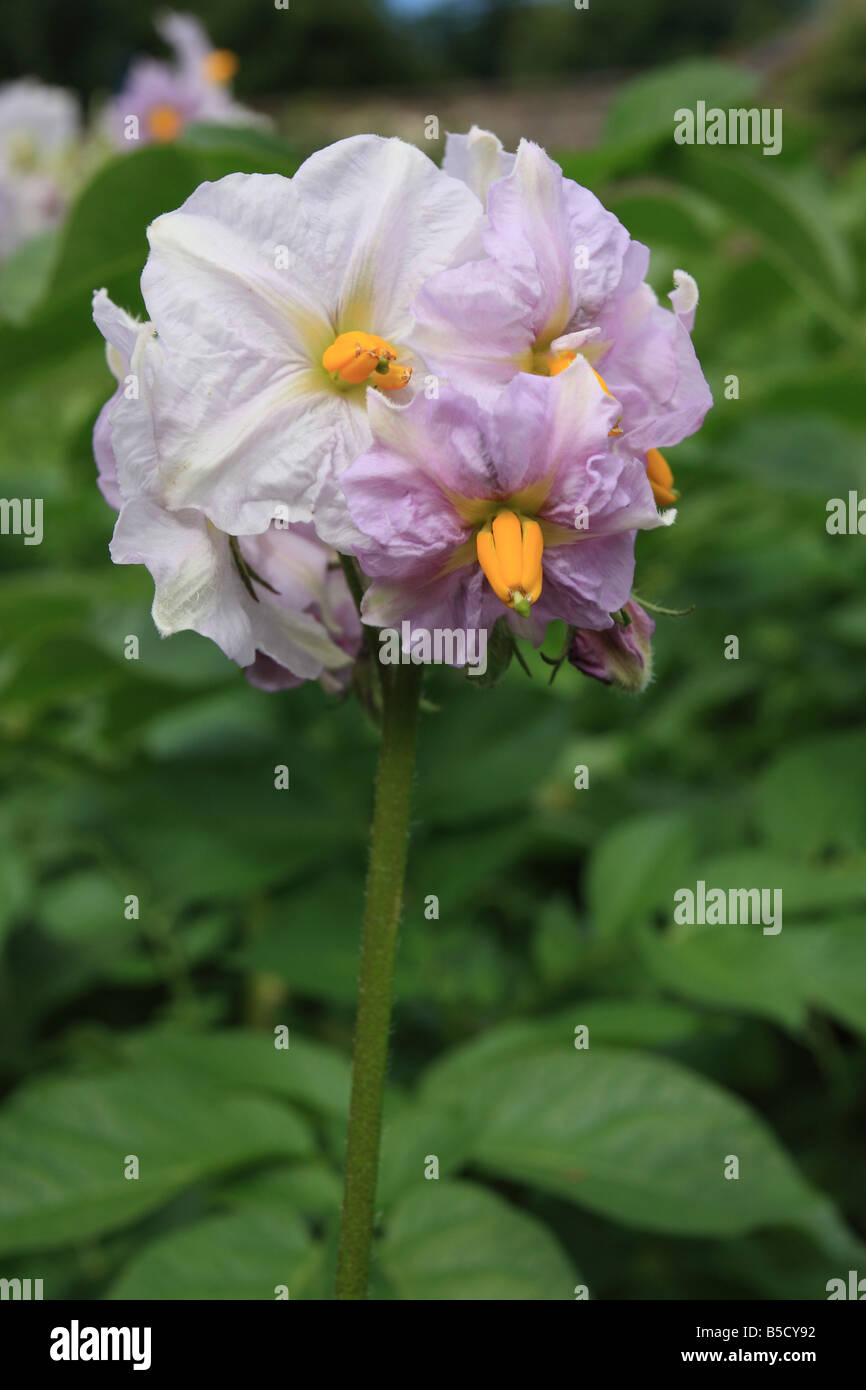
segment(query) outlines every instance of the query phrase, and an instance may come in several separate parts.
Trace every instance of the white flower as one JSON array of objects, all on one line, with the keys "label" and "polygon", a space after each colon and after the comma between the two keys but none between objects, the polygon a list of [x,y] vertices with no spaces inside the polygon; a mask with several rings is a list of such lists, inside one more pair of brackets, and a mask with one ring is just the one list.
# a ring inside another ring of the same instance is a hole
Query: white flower
[{"label": "white flower", "polygon": [[151,411],[153,395],[167,366],[164,350],[150,323],[137,324],[101,290],[94,295],[94,319],[109,344],[108,357],[119,386],[98,419],[93,439],[103,495],[120,509],[110,549],[115,564],[145,564],[155,581],[152,616],[163,637],[190,628],[216,642],[227,656],[245,668],[252,667],[262,655],[301,679],[326,678],[350,665],[359,633],[334,591],[330,554],[314,537],[275,527],[254,537],[224,534],[196,507],[168,510],[161,495],[159,468]]},{"label": "white flower", "polygon": [[[199,188],[178,211],[159,217],[149,229],[151,251],[142,279],[143,295],[167,362],[153,391],[153,416],[163,497],[171,509],[198,507],[223,531],[236,534],[264,531],[276,513],[295,521],[314,520],[322,538],[340,547],[354,535],[338,485],[339,475],[370,443],[365,404],[369,387],[350,366],[333,366],[349,336],[358,340],[359,363],[373,385],[400,386],[394,359],[417,372],[424,364],[403,349],[412,325],[410,305],[428,276],[447,266],[482,214],[480,202],[466,186],[440,171],[421,151],[396,139],[359,135],[313,154],[291,180],[278,175],[233,175]],[[382,345],[378,359],[369,341]]]},{"label": "white flower", "polygon": [[26,79],[0,87],[0,260],[4,259],[22,243],[50,229],[60,221],[66,209],[71,156],[79,126],[78,106],[74,97],[64,90]]}]

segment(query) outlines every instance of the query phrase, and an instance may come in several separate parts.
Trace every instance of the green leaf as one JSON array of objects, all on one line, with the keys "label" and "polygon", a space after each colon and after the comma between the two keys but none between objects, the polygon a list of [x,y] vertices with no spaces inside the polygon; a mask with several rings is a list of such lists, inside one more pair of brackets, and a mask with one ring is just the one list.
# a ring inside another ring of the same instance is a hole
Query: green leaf
[{"label": "green leaf", "polygon": [[672,142],[675,125],[674,113],[681,108],[695,109],[698,100],[703,100],[707,107],[716,106],[728,109],[748,103],[757,86],[757,77],[743,68],[712,60],[690,59],[654,70],[628,84],[609,109],[606,124],[606,139],[614,143],[636,141],[651,145],[667,140]]},{"label": "green leaf", "polygon": [[221,1086],[229,1090],[257,1090],[284,1097],[321,1114],[343,1119],[348,1108],[350,1066],[348,1058],[335,1049],[300,1037],[290,1029],[288,1048],[276,1048],[273,1033],[236,1030],[208,1034],[192,1034],[166,1029],[161,1031],[145,1030],[124,1042],[124,1050],[133,1062],[176,1072],[209,1086]]},{"label": "green leaf", "polygon": [[289,1298],[297,1297],[315,1272],[319,1255],[301,1218],[279,1207],[275,1210],[246,1208],[238,1212],[215,1216],[171,1232],[148,1244],[135,1256],[105,1296],[112,1300],[275,1300],[279,1286],[288,1286]]},{"label": "green leaf", "polygon": [[193,153],[202,179],[216,179],[232,172],[253,173],[278,173],[292,177],[301,162],[301,155],[289,147],[278,135],[251,127],[231,127],[196,122],[185,130],[180,148]]},{"label": "green leaf", "polygon": [[[672,184],[654,184],[649,187],[627,185],[605,199],[605,204],[627,227],[631,236],[652,248],[654,255],[662,245],[676,249],[679,261],[711,246],[711,235],[719,215],[708,217],[705,203],[688,190]],[[673,289],[672,281],[666,288]]]},{"label": "green leaf", "polygon": [[516,683],[508,679],[479,696],[463,688],[464,697],[457,717],[425,719],[419,748],[418,817],[438,824],[471,822],[473,836],[482,817],[499,818],[527,805],[531,798],[534,784],[541,781],[561,750],[566,717],[562,707],[536,695],[534,683],[520,675]]},{"label": "green leaf", "polygon": [[854,853],[860,851],[866,841],[866,790],[860,777],[851,776],[851,769],[862,766],[866,760],[866,732],[852,731],[816,738],[784,752],[761,777],[757,789],[757,809],[762,831],[773,846],[794,855],[809,857],[829,853]]},{"label": "green leaf", "polygon": [[383,1126],[381,1163],[377,1192],[377,1201],[387,1206],[402,1192],[416,1186],[436,1185],[425,1177],[425,1168],[430,1157],[435,1156],[438,1161],[439,1179],[449,1177],[458,1171],[466,1159],[474,1131],[474,1121],[458,1108],[445,1104],[439,1106],[427,1102],[407,1101],[393,1093],[386,1107]]},{"label": "green leaf", "polygon": [[[359,863],[357,875],[338,870],[320,877],[313,883],[297,888],[290,896],[272,900],[264,913],[260,931],[255,940],[238,955],[238,961],[248,970],[273,974],[285,982],[294,993],[351,1005],[356,999],[363,906],[363,874]],[[327,933],[322,930],[323,921],[328,923]]]},{"label": "green leaf", "polygon": [[653,813],[618,825],[600,843],[590,859],[587,881],[587,892],[593,924],[599,937],[611,937],[626,933],[655,908],[671,900],[670,895],[680,881],[691,856],[691,838],[688,818],[680,813]]},{"label": "green leaf", "polygon": [[472,1184],[424,1180],[419,1190],[403,1197],[391,1214],[376,1256],[378,1268],[399,1300],[509,1300],[520,1301],[573,1299],[579,1276],[544,1225],[509,1206],[503,1199]]},{"label": "green leaf", "polygon": [[[688,1235],[727,1235],[777,1223],[813,1230],[826,1218],[828,1204],[806,1184],[764,1123],[740,1100],[674,1062],[649,1055],[594,1046],[579,1052],[566,1040],[560,1047],[536,1047],[527,1033],[521,1053],[512,1034],[510,1053],[496,1059],[490,1042],[483,1064],[479,1050],[459,1071],[460,1101],[478,1125],[470,1159],[488,1171],[550,1192],[613,1219],[645,1229]],[[453,1094],[460,1058],[458,1051],[449,1070],[446,1058],[430,1094],[441,1098],[446,1089]],[[740,1180],[724,1179],[727,1155],[739,1157]]]},{"label": "green leaf", "polygon": [[[115,1074],[84,1079],[41,1080],[14,1093],[0,1114],[0,1251],[49,1248],[99,1235],[129,1224],[198,1180],[264,1159],[310,1156],[315,1146],[304,1122],[279,1104],[263,1098],[241,1096],[166,1069],[134,1068]],[[123,1177],[127,1155],[137,1156],[141,1171],[138,1180]]]},{"label": "green leaf", "polygon": [[[818,527],[823,532],[827,518],[826,501],[833,496],[847,497],[848,489],[857,475],[862,447],[857,434],[831,419],[802,418],[795,412],[786,420],[757,418],[750,421],[720,450],[720,465],[726,473],[748,478],[750,483],[767,489],[780,500],[800,496],[813,503],[813,514]],[[820,468],[815,467],[816,457],[822,460]]]},{"label": "green leaf", "polygon": [[4,705],[11,709],[35,709],[60,701],[89,696],[117,685],[124,678],[120,662],[110,660],[104,653],[88,643],[59,637],[23,655],[18,665],[12,667],[3,689]]},{"label": "green leaf", "polygon": [[811,307],[828,320],[840,333],[862,345],[864,332],[840,305],[851,298],[857,281],[850,252],[842,235],[826,215],[826,190],[819,186],[800,182],[769,167],[771,160],[755,155],[732,154],[716,148],[711,151],[679,151],[677,158],[683,168],[683,183],[713,199],[740,225],[752,232],[759,240],[762,250],[797,291],[808,296]]},{"label": "green leaf", "polygon": [[279,1207],[319,1218],[332,1216],[340,1212],[342,1200],[342,1183],[340,1175],[324,1161],[318,1159],[243,1175],[233,1180],[220,1190],[218,1198],[234,1207],[243,1208],[254,1207],[273,1214]]},{"label": "green leaf", "polygon": [[23,322],[43,296],[51,275],[61,236],[59,229],[54,229],[25,243],[0,266],[0,317],[14,323]]},{"label": "green leaf", "polygon": [[862,948],[862,926],[858,919],[843,919],[814,927],[797,926],[784,930],[778,937],[766,937],[755,927],[741,926],[683,928],[683,935],[670,933],[661,938],[647,934],[642,946],[645,960],[657,982],[694,1001],[766,1017],[794,1031],[802,1031],[810,1007],[818,1008],[860,1032],[866,1034],[866,976]]},{"label": "green leaf", "polygon": [[[748,849],[715,856],[691,864],[689,872],[680,877],[677,887],[690,889],[694,894],[698,878],[706,883],[706,891],[717,888],[728,892],[732,889],[757,888],[781,893],[783,933],[788,921],[866,903],[866,861],[861,859],[817,865],[776,851]],[[672,923],[675,906],[672,895],[663,904]],[[724,925],[703,927],[708,932],[729,930]],[[752,930],[758,935],[762,935],[762,924],[754,924]],[[772,939],[774,933],[768,932],[767,937]]]},{"label": "green leaf", "polygon": [[[101,168],[83,191],[69,214],[49,293],[82,296],[89,312],[91,291],[105,285],[114,299],[124,290],[120,302],[134,312],[139,306],[137,282],[148,253],[146,228],[158,215],[176,209],[200,182],[194,158],[177,146],[149,146],[116,158]],[[128,296],[132,283],[137,288],[134,297]]]}]

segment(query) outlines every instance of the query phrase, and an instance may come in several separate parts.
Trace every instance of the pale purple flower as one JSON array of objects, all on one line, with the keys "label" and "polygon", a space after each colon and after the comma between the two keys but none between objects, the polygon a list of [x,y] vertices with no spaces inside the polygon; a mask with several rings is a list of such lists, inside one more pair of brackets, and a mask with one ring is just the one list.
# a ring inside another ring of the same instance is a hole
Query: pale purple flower
[{"label": "pale purple flower", "polygon": [[107,113],[108,131],[119,149],[133,149],[145,144],[170,142],[179,137],[190,123],[198,121],[229,125],[267,125],[265,119],[235,102],[231,96],[230,79],[236,69],[234,54],[214,48],[200,22],[190,15],[169,13],[157,20],[157,30],[175,52],[175,62],[171,63],[149,58],[138,58],[131,64],[121,91],[110,103]]},{"label": "pale purple flower", "polygon": [[149,228],[151,251],[142,279],[143,295],[169,364],[153,391],[153,417],[163,494],[170,508],[198,507],[226,533],[263,531],[280,508],[290,521],[314,520],[322,538],[342,548],[353,536],[338,485],[339,475],[370,443],[366,401],[378,394],[363,382],[351,385],[323,367],[323,355],[341,334],[358,331],[385,339],[411,368],[424,370],[416,355],[402,353],[411,325],[410,304],[426,278],[445,266],[482,213],[478,199],[458,181],[442,173],[423,153],[399,140],[360,135],[328,147],[307,159],[295,176],[235,174],[199,188],[178,211],[159,217]]},{"label": "pale purple flower", "polygon": [[225,95],[230,77],[236,68],[236,60],[225,50],[219,50],[214,47],[202,23],[195,17],[185,13],[167,12],[156,19],[155,26],[159,34],[173,50],[178,69],[183,76],[193,81],[213,87],[217,96]]},{"label": "pale purple flower", "polygon": [[233,536],[218,529],[197,508],[168,509],[161,494],[158,453],[153,431],[152,400],[161,375],[167,368],[164,350],[150,323],[138,324],[100,291],[94,296],[94,319],[108,342],[108,357],[119,386],[95,422],[94,447],[102,493],[119,512],[110,551],[115,563],[144,563],[156,583],[152,615],[161,635],[192,629],[209,638],[267,689],[315,678],[333,690],[345,681],[360,643],[360,624],[336,557],[309,529],[274,524],[260,534]]},{"label": "pale purple flower", "polygon": [[[580,361],[551,382],[521,373],[505,386],[492,411],[451,388],[437,400],[419,396],[405,409],[374,398],[368,406],[374,445],[343,474],[342,483],[352,520],[366,537],[355,549],[363,570],[373,581],[364,598],[364,621],[384,627],[406,620],[429,629],[488,629],[504,615],[517,633],[540,642],[547,622],[558,618],[576,627],[609,628],[612,614],[628,600],[633,577],[635,532],[672,521],[675,513],[658,514],[642,461],[609,436],[618,408],[585,362]],[[502,512],[514,514],[542,546],[540,592],[525,585],[498,598],[479,563],[479,533],[490,529]]]},{"label": "pale purple flower", "polygon": [[651,641],[655,628],[654,620],[635,599],[630,599],[622,606],[628,622],[620,620],[604,631],[579,630],[574,634],[568,653],[568,661],[584,674],[607,684],[615,684],[625,689],[636,692],[644,690],[652,678],[652,650]]},{"label": "pale purple flower", "polygon": [[[417,324],[410,342],[438,375],[490,404],[498,390],[518,372],[556,376],[579,354],[592,364],[619,405],[618,425],[634,452],[675,444],[699,428],[712,400],[689,337],[698,292],[693,280],[682,271],[675,272],[674,313],[662,307],[645,279],[650,254],[588,190],[563,177],[560,169],[538,146],[522,140],[509,172],[508,157],[489,133],[476,131],[449,149],[448,165],[477,190],[487,186],[486,222],[479,231],[484,255],[444,270],[425,285],[414,304]],[[490,181],[498,167],[504,175]]]},{"label": "pale purple flower", "polygon": [[204,93],[201,84],[194,82],[169,64],[153,58],[138,58],[131,63],[122,88],[109,104],[106,115],[108,129],[113,142],[118,149],[131,151],[148,144],[170,142],[178,138],[186,127],[201,116]]}]

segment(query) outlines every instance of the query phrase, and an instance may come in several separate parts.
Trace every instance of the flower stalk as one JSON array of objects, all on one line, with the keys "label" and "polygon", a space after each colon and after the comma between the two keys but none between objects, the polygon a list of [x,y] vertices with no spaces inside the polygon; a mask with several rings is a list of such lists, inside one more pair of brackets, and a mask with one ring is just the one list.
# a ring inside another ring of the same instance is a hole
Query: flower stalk
[{"label": "flower stalk", "polygon": [[382,667],[382,732],[377,773],[362,941],[358,1007],[355,1032],[342,1216],[336,1286],[336,1299],[363,1300],[366,1296],[375,1211],[383,1100],[395,961],[404,882],[415,758],[416,728],[421,686],[421,668],[413,665]]}]

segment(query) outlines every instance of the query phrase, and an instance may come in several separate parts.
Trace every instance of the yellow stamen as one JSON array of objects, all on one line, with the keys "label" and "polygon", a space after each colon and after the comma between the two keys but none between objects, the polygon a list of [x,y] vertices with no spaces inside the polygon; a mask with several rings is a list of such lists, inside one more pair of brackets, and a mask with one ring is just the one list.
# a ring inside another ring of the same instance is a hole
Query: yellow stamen
[{"label": "yellow stamen", "polygon": [[172,106],[165,104],[153,106],[147,113],[146,120],[148,131],[152,139],[159,143],[166,143],[176,139],[182,128],[182,119],[180,113]]},{"label": "yellow stamen", "polygon": [[376,370],[378,374],[371,384],[381,389],[389,391],[399,390],[406,386],[412,377],[412,368],[398,363],[388,363],[386,372],[381,372],[378,366]]},{"label": "yellow stamen", "polygon": [[[598,382],[605,394],[612,398],[614,398],[606,382],[599,372],[592,368],[593,371],[596,376]],[[609,437],[614,437],[621,436],[623,433],[618,421],[609,432]]]},{"label": "yellow stamen", "polygon": [[382,338],[359,330],[352,330],[340,334],[326,350],[322,358],[322,364],[328,374],[350,384],[359,384],[376,375],[370,384],[388,390],[399,390],[409,383],[413,368],[397,363],[395,349]]},{"label": "yellow stamen", "polygon": [[236,74],[238,67],[238,58],[232,51],[225,49],[214,49],[203,60],[203,70],[206,80],[218,85],[223,85],[229,82]]},{"label": "yellow stamen", "polygon": [[678,499],[679,493],[673,488],[674,478],[668,462],[658,449],[652,448],[647,451],[646,458],[647,473],[656,502],[660,505],[667,506],[672,504]]},{"label": "yellow stamen", "polygon": [[577,354],[572,351],[563,351],[561,352],[548,354],[548,373],[551,377],[555,377],[565,370],[574,361]]},{"label": "yellow stamen", "polygon": [[576,352],[568,350],[556,352],[548,349],[534,351],[532,355],[532,373],[537,375],[554,377],[560,374],[575,360]]},{"label": "yellow stamen", "polygon": [[494,592],[503,604],[526,617],[541,593],[543,580],[542,561],[544,544],[542,531],[538,521],[505,509],[481,527],[476,536],[476,550],[479,563]]},{"label": "yellow stamen", "polygon": [[608,396],[612,397],[612,394],[606,382],[599,372],[592,368],[593,371],[596,376],[598,382],[602,389]]}]

